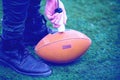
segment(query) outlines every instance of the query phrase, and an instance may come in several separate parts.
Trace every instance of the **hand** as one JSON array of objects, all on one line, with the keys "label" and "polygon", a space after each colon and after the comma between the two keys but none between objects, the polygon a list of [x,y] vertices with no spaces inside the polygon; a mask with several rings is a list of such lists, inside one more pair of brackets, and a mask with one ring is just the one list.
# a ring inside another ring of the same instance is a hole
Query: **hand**
[{"label": "hand", "polygon": [[[66,12],[63,3],[59,0],[59,8],[62,8],[63,12],[60,13],[55,13],[55,9],[58,8],[58,3],[57,0],[47,0],[47,2],[46,2],[45,13],[47,17],[51,22],[53,24],[53,27],[57,28],[60,27],[61,24],[61,22],[64,24],[66,24],[66,21],[67,21],[67,15],[66,15]],[[62,20],[62,21],[59,21]],[[62,19],[61,18],[62,18]]]}]

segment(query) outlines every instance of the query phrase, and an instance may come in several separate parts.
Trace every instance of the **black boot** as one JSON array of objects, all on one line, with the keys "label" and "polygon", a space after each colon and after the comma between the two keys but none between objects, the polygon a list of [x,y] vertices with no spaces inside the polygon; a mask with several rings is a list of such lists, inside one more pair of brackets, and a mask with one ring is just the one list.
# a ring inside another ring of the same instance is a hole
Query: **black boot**
[{"label": "black boot", "polygon": [[26,50],[20,41],[20,39],[16,40],[3,40],[3,38],[1,42],[0,40],[0,62],[1,62],[7,65],[14,70],[18,72],[26,75],[41,76],[47,76],[51,74],[51,71],[47,64],[41,62],[40,60],[36,60],[30,53],[27,49]]}]

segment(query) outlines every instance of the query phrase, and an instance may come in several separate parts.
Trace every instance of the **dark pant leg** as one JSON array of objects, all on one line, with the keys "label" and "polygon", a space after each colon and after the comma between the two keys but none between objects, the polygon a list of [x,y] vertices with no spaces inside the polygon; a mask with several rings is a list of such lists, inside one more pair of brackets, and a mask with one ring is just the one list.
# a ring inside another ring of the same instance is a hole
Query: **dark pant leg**
[{"label": "dark pant leg", "polygon": [[2,28],[2,35],[3,39],[9,40],[10,39],[15,39],[22,38],[23,36],[23,34],[25,23],[26,18],[29,4],[29,0],[2,0],[3,6],[3,13]]},{"label": "dark pant leg", "polygon": [[34,45],[38,43],[38,41],[42,39],[42,38],[48,34],[48,29],[46,25],[46,21],[43,15],[39,12],[40,10],[40,6],[41,0],[30,0],[30,4],[28,10],[28,14],[25,24],[24,38],[24,42],[26,42],[26,44]]},{"label": "dark pant leg", "polygon": [[34,31],[38,30],[38,28],[39,30],[42,25],[42,18],[40,12],[39,13],[40,8],[40,4],[41,0],[30,0],[30,4],[28,10],[28,14],[25,24],[25,29],[28,33],[29,30],[31,33],[31,30]]},{"label": "dark pant leg", "polygon": [[40,8],[41,0],[30,0],[30,4],[28,10],[28,16],[26,17],[31,18],[35,18],[39,16],[40,14],[40,10],[39,12]]}]

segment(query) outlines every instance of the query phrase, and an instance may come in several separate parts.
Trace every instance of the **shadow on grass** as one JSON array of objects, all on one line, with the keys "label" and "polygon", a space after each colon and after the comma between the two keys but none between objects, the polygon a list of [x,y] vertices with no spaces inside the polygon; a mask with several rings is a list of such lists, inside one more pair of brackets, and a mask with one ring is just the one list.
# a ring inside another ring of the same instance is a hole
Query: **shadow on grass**
[{"label": "shadow on grass", "polygon": [[43,60],[46,64],[54,66],[70,66],[81,62],[82,60],[82,58],[78,58],[80,59],[77,59],[67,63],[55,63],[44,60]]}]

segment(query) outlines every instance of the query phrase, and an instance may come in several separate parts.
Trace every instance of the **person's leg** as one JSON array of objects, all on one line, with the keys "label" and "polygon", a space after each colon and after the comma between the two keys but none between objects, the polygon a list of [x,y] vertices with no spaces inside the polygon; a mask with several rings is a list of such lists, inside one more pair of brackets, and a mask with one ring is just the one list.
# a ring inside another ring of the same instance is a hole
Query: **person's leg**
[{"label": "person's leg", "polygon": [[50,29],[48,29],[46,25],[46,21],[43,15],[39,12],[40,8],[40,6],[41,0],[31,0],[30,3],[28,11],[28,15],[26,21],[25,27],[24,38],[25,43],[29,45],[36,45],[38,42],[39,41],[45,36],[48,34]]},{"label": "person's leg", "polygon": [[51,71],[47,65],[36,59],[32,56],[28,50],[26,50],[23,44],[23,39],[22,41],[24,29],[25,24],[24,26],[24,24],[26,19],[28,7],[29,5],[29,0],[2,0],[3,6],[3,12],[2,29],[2,35],[0,45],[0,62],[2,62],[6,64],[10,67],[14,69],[14,70],[23,74],[30,75],[38,75],[45,76],[50,74],[51,72]]}]

